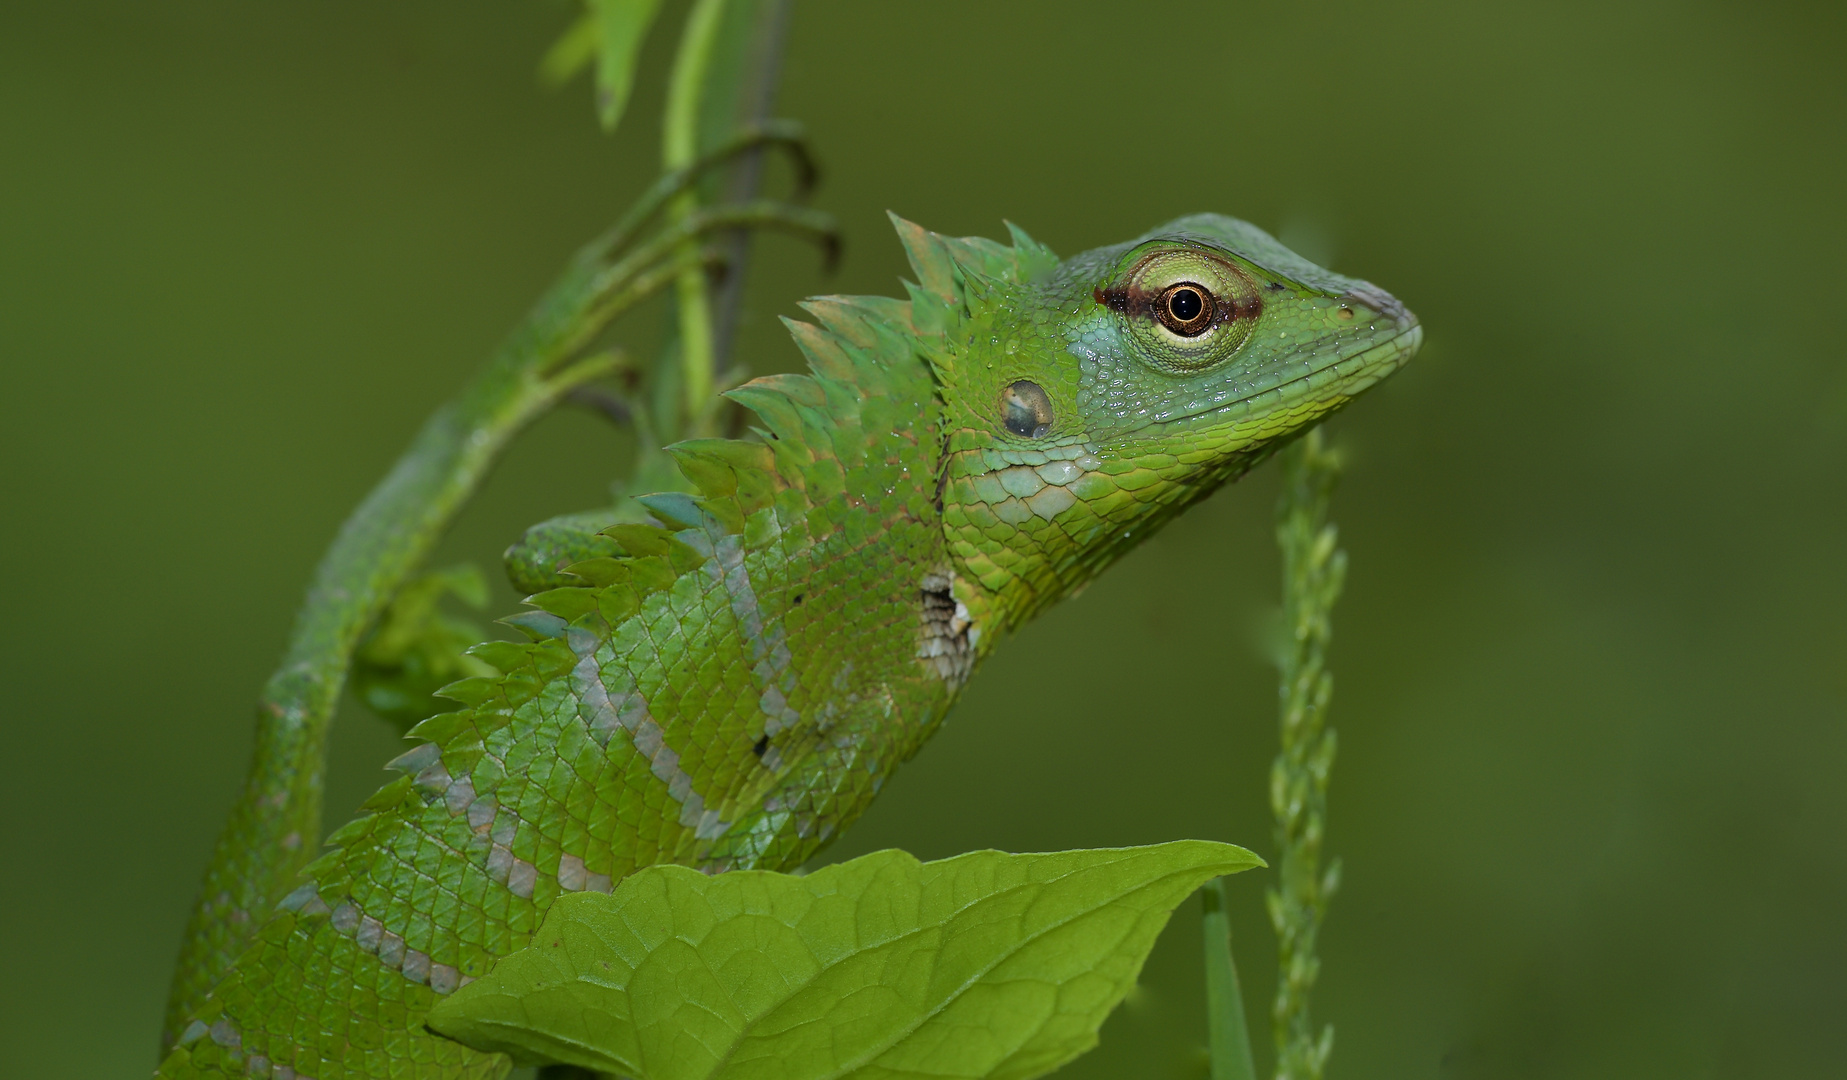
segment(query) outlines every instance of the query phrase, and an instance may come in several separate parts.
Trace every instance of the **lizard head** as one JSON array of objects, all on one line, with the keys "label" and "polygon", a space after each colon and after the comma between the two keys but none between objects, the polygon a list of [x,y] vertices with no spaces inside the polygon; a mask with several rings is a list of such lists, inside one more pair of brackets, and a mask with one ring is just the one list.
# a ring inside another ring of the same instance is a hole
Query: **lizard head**
[{"label": "lizard head", "polygon": [[1194,214],[1126,243],[1060,261],[1016,229],[1013,246],[940,237],[900,221],[899,228],[922,282],[912,288],[913,321],[941,388],[944,449],[940,487],[944,526],[965,601],[1012,626],[1078,588],[1161,525],[1397,369],[1415,353],[1422,338],[1416,317],[1384,290],[1313,265],[1246,221]]}]

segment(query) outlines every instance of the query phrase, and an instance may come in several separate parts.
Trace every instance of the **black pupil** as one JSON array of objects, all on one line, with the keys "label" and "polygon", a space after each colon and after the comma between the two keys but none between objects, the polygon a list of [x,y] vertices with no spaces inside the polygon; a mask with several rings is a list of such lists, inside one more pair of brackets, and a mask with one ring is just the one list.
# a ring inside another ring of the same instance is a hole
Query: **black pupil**
[{"label": "black pupil", "polygon": [[1180,322],[1190,322],[1201,314],[1204,303],[1202,298],[1196,290],[1189,288],[1183,288],[1175,291],[1170,295],[1169,306],[1171,314]]}]

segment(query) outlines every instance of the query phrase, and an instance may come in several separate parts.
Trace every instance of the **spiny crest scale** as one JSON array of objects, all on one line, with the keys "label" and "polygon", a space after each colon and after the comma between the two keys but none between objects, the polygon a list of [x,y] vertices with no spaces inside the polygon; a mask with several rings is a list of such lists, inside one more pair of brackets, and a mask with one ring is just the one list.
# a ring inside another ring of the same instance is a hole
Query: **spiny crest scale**
[{"label": "spiny crest scale", "polygon": [[[872,428],[863,423],[865,410],[931,400],[927,370],[919,364],[910,303],[885,297],[821,296],[800,304],[817,322],[783,319],[811,372],[760,377],[725,394],[756,414],[766,439],[703,439],[678,443],[667,449],[697,491],[657,493],[638,497],[660,524],[618,524],[602,531],[619,553],[581,561],[567,567],[584,585],[549,590],[527,598],[536,610],[501,620],[525,634],[527,642],[489,642],[469,651],[500,669],[502,676],[464,679],[439,691],[465,708],[423,720],[408,735],[434,744],[448,757],[510,718],[515,709],[534,700],[565,657],[542,661],[572,625],[591,625],[601,634],[639,610],[647,596],[666,591],[679,576],[697,570],[707,558],[675,536],[687,530],[712,530],[738,536],[752,513],[777,505],[778,492],[801,492],[809,504],[847,494],[843,467],[857,464],[903,426],[894,416]],[[959,303],[969,274],[1013,280],[1057,259],[1014,225],[1012,248],[984,239],[955,239],[933,233],[892,216],[917,273],[945,291],[940,299]],[[377,812],[402,798],[407,777],[386,785],[365,808]],[[329,837],[335,848],[367,835],[369,813]]]},{"label": "spiny crest scale", "polygon": [[919,333],[940,333],[954,327],[969,313],[971,283],[983,294],[1002,284],[1019,284],[1058,266],[1057,256],[1010,221],[1007,226],[1014,243],[1010,246],[982,237],[955,238],[935,233],[893,214],[889,214],[918,282],[905,284],[912,296],[913,320]]}]

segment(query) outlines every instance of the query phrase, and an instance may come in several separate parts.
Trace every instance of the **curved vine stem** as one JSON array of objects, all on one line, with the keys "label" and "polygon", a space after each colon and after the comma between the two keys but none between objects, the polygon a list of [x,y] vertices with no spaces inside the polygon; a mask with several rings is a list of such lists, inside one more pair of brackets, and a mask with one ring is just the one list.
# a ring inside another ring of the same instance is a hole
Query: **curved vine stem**
[{"label": "curved vine stem", "polygon": [[252,764],[216,847],[191,918],[170,993],[162,1040],[170,1042],[245,945],[254,930],[319,846],[326,740],[355,649],[400,586],[416,570],[515,434],[576,387],[615,370],[616,353],[569,365],[558,327],[545,325],[550,312],[543,306],[460,397],[436,410],[392,469],[349,517],[318,567],[293,629],[283,663],[264,687],[257,711],[257,732]]},{"label": "curved vine stem", "polygon": [[701,274],[723,255],[698,240],[736,226],[772,226],[822,238],[832,235],[832,219],[807,209],[767,202],[699,212],[607,268],[580,255],[472,384],[430,418],[401,458],[348,519],[317,569],[280,668],[268,681],[258,705],[256,745],[248,774],[214,850],[176,968],[163,1030],[163,1046],[173,1039],[319,845],[326,739],[356,647],[401,585],[413,574],[514,436],[573,390],[612,373],[623,363],[619,351],[578,354],[612,319],[690,272]]},{"label": "curved vine stem", "polygon": [[[607,232],[583,248],[486,367],[455,400],[435,411],[391,470],[346,521],[318,567],[291,635],[283,663],[266,684],[258,706],[256,743],[251,766],[212,856],[175,972],[162,1037],[164,1051],[319,846],[326,739],[356,648],[519,431],[572,393],[628,365],[620,350],[590,347],[611,320],[672,286],[678,295],[682,330],[695,347],[683,352],[688,418],[708,425],[715,399],[709,315],[701,305],[710,272],[742,258],[739,231],[773,227],[818,242],[832,263],[840,242],[833,219],[793,203],[754,199],[754,183],[732,186],[733,204],[702,208],[694,191],[717,170],[780,149],[794,165],[796,202],[812,187],[817,172],[797,124],[766,119],[787,0],[732,0],[732,12],[760,16],[757,84],[744,88],[737,75],[711,63],[728,0],[696,0],[670,92],[667,170]],[[698,110],[706,84],[723,74],[716,97],[751,90],[750,116],[698,138]],[[645,240],[641,232],[664,209],[668,226]]]},{"label": "curved vine stem", "polygon": [[787,202],[801,204],[816,184],[819,172],[800,124],[790,120],[768,120],[739,127],[738,133],[684,167],[665,172],[633,204],[613,228],[584,249],[584,258],[598,262],[615,257],[633,241],[639,230],[664,209],[672,199],[693,189],[699,182],[715,170],[767,149],[777,149],[786,153],[795,172],[795,186]]}]

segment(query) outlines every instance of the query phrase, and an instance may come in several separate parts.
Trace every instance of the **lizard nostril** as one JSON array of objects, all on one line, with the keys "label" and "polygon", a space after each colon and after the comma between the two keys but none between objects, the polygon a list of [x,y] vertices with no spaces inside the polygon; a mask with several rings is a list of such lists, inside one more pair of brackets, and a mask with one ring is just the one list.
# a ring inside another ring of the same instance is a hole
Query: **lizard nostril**
[{"label": "lizard nostril", "polygon": [[1418,324],[1416,316],[1409,312],[1401,301],[1375,287],[1363,284],[1348,291],[1340,298],[1366,310],[1370,315],[1381,316],[1391,320],[1401,328],[1407,329]]}]

